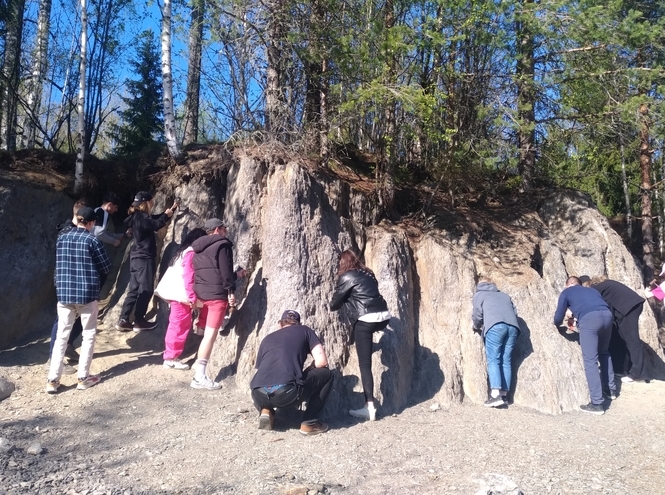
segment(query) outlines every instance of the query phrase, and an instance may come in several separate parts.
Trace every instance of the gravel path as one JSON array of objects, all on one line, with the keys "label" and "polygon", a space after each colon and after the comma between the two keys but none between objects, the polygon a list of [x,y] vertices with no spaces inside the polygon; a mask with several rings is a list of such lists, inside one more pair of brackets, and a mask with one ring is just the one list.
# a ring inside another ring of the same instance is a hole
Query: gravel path
[{"label": "gravel path", "polygon": [[517,406],[499,410],[464,405],[443,411],[431,401],[414,405],[401,413],[369,424],[350,418],[327,418],[332,430],[322,436],[304,437],[297,432],[299,421],[296,411],[278,412],[276,431],[257,431],[257,418],[247,391],[237,389],[231,377],[217,393],[189,389],[191,373],[164,369],[161,364],[159,331],[129,335],[101,328],[92,371],[103,375],[102,383],[86,391],[75,391],[75,375],[63,377],[64,389],[54,397],[44,393],[48,342],[40,339],[0,353],[0,374],[17,384],[17,391],[0,406],[0,494],[288,494],[292,495],[339,494],[541,494],[663,494],[665,485],[665,382],[624,385],[620,396],[603,417],[575,413],[549,417]]}]

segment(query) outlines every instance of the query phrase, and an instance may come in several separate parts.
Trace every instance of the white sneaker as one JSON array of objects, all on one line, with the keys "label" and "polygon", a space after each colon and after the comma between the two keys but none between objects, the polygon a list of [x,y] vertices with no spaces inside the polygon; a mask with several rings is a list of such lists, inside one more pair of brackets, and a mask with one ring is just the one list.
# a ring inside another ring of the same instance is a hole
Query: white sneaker
[{"label": "white sneaker", "polygon": [[349,414],[354,417],[371,421],[376,421],[376,408],[368,408],[367,406],[360,409],[354,410],[349,410]]},{"label": "white sneaker", "polygon": [[172,360],[164,360],[163,365],[163,367],[171,369],[182,370],[189,370],[190,366],[185,363],[182,362],[178,359],[174,359]]},{"label": "white sneaker", "polygon": [[101,377],[94,375],[90,375],[84,379],[78,378],[77,390],[85,390],[97,384],[101,381]]},{"label": "white sneaker", "polygon": [[218,390],[222,388],[221,383],[215,382],[206,377],[199,381],[195,376],[190,383],[190,387],[195,389],[210,390]]}]

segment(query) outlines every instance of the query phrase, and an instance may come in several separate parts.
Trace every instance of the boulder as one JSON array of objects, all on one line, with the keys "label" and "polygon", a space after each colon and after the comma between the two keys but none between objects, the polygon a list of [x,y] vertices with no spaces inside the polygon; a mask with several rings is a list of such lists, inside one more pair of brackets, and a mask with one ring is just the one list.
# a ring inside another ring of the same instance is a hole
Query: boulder
[{"label": "boulder", "polygon": [[11,382],[0,376],[0,401],[1,401],[11,396],[11,395],[15,390],[15,385]]}]

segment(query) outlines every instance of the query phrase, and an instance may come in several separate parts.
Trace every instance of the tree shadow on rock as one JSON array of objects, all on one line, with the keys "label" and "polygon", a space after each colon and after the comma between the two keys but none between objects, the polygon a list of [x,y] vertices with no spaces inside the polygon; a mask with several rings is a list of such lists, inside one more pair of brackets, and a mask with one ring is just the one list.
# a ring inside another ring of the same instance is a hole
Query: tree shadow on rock
[{"label": "tree shadow on rock", "polygon": [[513,398],[518,382],[519,369],[528,356],[532,354],[534,350],[531,339],[531,332],[525,320],[518,316],[518,322],[520,330],[520,333],[515,344],[512,356],[512,382],[508,396],[508,400],[512,402]]}]

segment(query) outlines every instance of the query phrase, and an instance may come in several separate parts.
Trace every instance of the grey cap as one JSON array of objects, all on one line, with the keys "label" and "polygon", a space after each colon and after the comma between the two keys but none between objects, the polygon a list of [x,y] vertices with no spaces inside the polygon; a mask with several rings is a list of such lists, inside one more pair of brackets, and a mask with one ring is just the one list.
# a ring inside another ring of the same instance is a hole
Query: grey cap
[{"label": "grey cap", "polygon": [[217,218],[213,218],[206,220],[204,224],[204,231],[209,232],[221,227],[226,227],[226,226],[223,221]]}]

